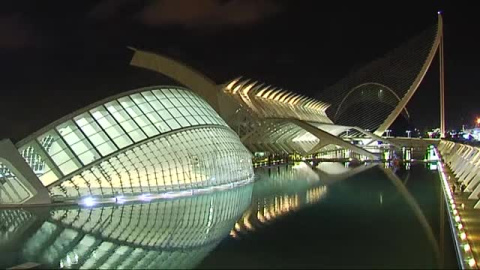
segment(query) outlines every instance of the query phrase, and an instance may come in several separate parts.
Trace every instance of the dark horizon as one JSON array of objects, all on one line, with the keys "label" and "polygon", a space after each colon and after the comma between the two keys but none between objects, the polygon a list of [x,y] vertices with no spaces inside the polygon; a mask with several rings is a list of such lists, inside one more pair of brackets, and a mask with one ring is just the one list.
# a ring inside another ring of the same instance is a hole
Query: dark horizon
[{"label": "dark horizon", "polygon": [[[312,97],[318,97],[322,91],[353,71],[388,52],[435,23],[438,9],[443,11],[445,26],[446,113],[447,129],[458,128],[463,124],[471,124],[480,112],[476,105],[476,91],[480,86],[474,74],[478,74],[475,64],[480,58],[475,52],[475,10],[467,5],[454,5],[452,1],[436,1],[385,3],[352,3],[326,4],[315,1],[257,1],[137,1],[101,1],[97,3],[77,3],[73,6],[57,1],[39,4],[32,1],[20,1],[2,5],[0,35],[3,40],[0,44],[4,82],[0,107],[0,118],[7,128],[0,130],[0,136],[18,140],[35,129],[103,97],[138,87],[167,82],[162,76],[127,66],[131,53],[126,46],[131,46],[154,51],[170,56],[194,67],[220,84],[239,76],[244,76]],[[407,107],[411,114],[412,125],[421,129],[438,127],[439,115],[438,98],[438,63],[436,59]]]}]

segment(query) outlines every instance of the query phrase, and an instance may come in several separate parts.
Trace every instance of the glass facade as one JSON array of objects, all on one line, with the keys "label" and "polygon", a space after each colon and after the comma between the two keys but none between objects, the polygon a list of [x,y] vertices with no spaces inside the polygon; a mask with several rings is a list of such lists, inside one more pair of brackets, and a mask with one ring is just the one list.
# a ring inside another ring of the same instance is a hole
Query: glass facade
[{"label": "glass facade", "polygon": [[72,198],[91,196],[114,196],[118,194],[130,195],[199,188],[230,183],[253,178],[253,172],[250,153],[246,150],[232,131],[221,127],[205,127],[186,130],[157,138],[129,149],[125,152],[113,156],[97,164],[74,175],[61,183],[50,188],[51,194]]},{"label": "glass facade", "polygon": [[[95,208],[54,208],[49,211],[49,216],[21,241],[19,247],[22,260],[41,263],[47,268],[102,269],[138,269],[153,268],[160,269],[181,268],[179,269],[192,268],[197,264],[227,235],[237,219],[250,204],[253,184],[242,187],[212,194],[172,200],[155,201],[147,203],[106,206]],[[34,215],[25,216],[26,211],[18,210],[0,210],[0,233],[3,227],[8,228],[13,234],[0,245],[18,239],[18,234],[31,224],[30,220],[42,218]]]},{"label": "glass facade", "polygon": [[11,170],[4,164],[0,160],[0,204],[8,204],[21,203],[32,197],[32,195],[25,186]]},{"label": "glass facade", "polygon": [[135,194],[202,187],[233,182],[253,177],[250,154],[241,143],[238,137],[212,108],[201,98],[191,91],[178,87],[155,87],[112,99],[102,104],[79,113],[69,118],[19,147],[19,151],[52,195],[74,198],[85,196],[112,196],[118,194]]}]

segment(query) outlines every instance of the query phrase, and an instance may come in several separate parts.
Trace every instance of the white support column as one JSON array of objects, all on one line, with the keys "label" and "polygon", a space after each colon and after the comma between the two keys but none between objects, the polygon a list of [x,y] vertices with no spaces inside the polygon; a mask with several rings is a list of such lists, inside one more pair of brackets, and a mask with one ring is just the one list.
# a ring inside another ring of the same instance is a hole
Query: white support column
[{"label": "white support column", "polygon": [[0,141],[0,161],[6,165],[15,175],[28,190],[32,195],[32,197],[26,201],[22,203],[26,205],[35,204],[50,204],[51,200],[47,189],[41,182],[14,145],[9,139],[4,139]]}]

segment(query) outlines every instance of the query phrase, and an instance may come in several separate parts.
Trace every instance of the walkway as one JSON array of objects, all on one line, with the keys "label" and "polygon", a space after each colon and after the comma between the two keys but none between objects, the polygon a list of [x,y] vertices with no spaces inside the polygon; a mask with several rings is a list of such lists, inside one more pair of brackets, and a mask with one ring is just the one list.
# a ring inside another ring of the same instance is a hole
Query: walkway
[{"label": "walkway", "polygon": [[[468,197],[470,194],[470,192],[462,192],[458,189],[453,194],[459,215],[461,218],[464,230],[466,233],[469,244],[473,253],[474,258],[477,263],[476,267],[479,268],[480,265],[478,264],[480,257],[480,209],[474,209],[474,205],[476,204],[477,200],[469,200]],[[445,172],[448,177],[448,181],[450,188],[454,183],[455,179],[456,179],[453,173],[448,166],[445,166]]]}]

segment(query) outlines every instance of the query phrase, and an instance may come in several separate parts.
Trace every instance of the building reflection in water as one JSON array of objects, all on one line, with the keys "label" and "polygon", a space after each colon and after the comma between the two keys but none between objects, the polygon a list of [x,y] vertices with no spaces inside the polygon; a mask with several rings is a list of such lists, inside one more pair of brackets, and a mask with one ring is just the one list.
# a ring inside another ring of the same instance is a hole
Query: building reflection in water
[{"label": "building reflection in water", "polygon": [[228,233],[251,202],[253,184],[243,187],[207,195],[170,200],[154,201],[140,204],[108,205],[92,208],[69,207],[33,210],[0,210],[0,268],[10,267],[27,262],[34,262],[50,268],[96,268],[120,269],[143,268],[191,268],[198,264]]},{"label": "building reflection in water", "polygon": [[[283,216],[300,209],[310,204],[316,203],[327,195],[327,185],[322,181],[325,176],[332,178],[332,170],[327,173],[322,169],[322,164],[314,168],[303,162],[291,167],[279,167],[271,170],[257,171],[257,179],[254,187],[251,206],[235,224],[235,226],[230,232],[230,236],[234,238],[241,238],[241,235],[257,229]],[[335,171],[340,175],[346,173],[351,170],[347,168],[341,163],[337,164],[330,163],[330,166],[335,165],[344,169],[339,172]]]},{"label": "building reflection in water", "polygon": [[230,232],[230,236],[234,238],[240,239],[242,234],[248,233],[266,225],[287,214],[291,213],[311,204],[314,204],[326,197],[329,185],[334,184],[378,165],[375,164],[367,164],[352,166],[348,163],[332,162],[325,162],[318,164],[313,168],[309,163],[301,162],[291,167],[287,167],[283,166],[272,169],[256,170],[256,176],[257,178],[254,187],[251,206],[235,224],[234,228]]}]

